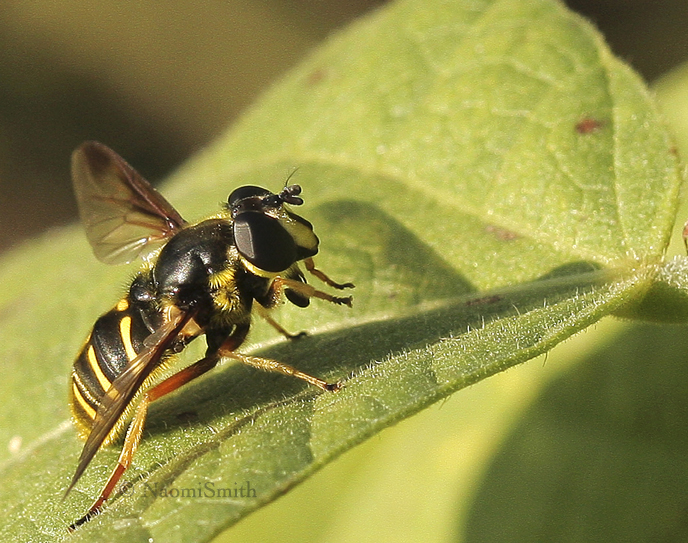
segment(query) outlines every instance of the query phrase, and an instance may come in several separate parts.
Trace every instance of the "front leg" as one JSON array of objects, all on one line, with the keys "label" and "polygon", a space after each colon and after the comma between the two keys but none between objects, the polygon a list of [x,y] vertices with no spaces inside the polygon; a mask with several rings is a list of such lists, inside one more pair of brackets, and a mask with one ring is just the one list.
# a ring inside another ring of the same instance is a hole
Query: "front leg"
[{"label": "front leg", "polygon": [[338,283],[334,281],[330,278],[323,272],[316,268],[312,257],[304,259],[304,264],[307,270],[323,282],[328,285],[332,287],[340,290],[350,288],[354,288],[354,284],[350,282],[344,283]]},{"label": "front leg", "polygon": [[318,298],[339,305],[347,305],[348,307],[352,307],[353,296],[343,297],[336,297],[316,289],[309,284],[279,276],[277,276],[272,283],[270,289],[276,289],[276,292],[281,292],[285,287],[307,298]]},{"label": "front leg", "polygon": [[293,340],[301,338],[307,336],[307,332],[303,331],[293,334],[288,331],[283,327],[274,319],[270,316],[268,310],[256,301],[254,307],[257,313],[277,331],[288,339]]}]

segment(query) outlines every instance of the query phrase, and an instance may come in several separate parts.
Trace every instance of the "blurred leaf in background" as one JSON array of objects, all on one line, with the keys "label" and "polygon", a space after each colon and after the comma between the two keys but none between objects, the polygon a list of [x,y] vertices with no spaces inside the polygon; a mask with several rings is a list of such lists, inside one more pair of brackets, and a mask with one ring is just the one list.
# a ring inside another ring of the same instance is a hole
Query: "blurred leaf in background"
[{"label": "blurred leaf in background", "polygon": [[[0,6],[0,185],[3,197],[0,201],[0,251],[33,233],[77,219],[69,181],[68,155],[84,139],[98,139],[115,148],[150,179],[157,181],[196,150],[213,139],[272,82],[328,34],[351,19],[382,4],[381,0],[317,0],[207,1],[173,0],[162,5],[152,2],[95,2],[35,0],[6,0]],[[602,30],[613,49],[651,81],[688,58],[688,35],[685,31],[688,5],[684,0],[568,0],[569,7],[588,16]]]},{"label": "blurred leaf in background", "polygon": [[184,0],[165,2],[97,2],[34,0],[9,0],[0,4],[0,185],[3,195],[0,205],[0,250],[33,232],[72,221],[77,217],[68,174],[69,153],[85,139],[99,139],[116,149],[147,176],[156,181],[200,147],[214,138],[266,87],[336,27],[378,4],[380,0],[359,0],[343,2],[215,0],[201,3]]}]

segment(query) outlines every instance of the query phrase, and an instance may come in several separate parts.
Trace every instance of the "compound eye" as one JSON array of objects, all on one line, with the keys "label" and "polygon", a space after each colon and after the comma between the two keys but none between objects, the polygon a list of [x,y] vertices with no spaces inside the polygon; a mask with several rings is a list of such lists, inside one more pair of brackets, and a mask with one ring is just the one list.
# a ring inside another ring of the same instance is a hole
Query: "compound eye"
[{"label": "compound eye", "polygon": [[259,269],[268,272],[282,272],[289,268],[297,259],[297,249],[293,238],[281,225],[278,220],[259,212],[243,212],[233,222],[235,243],[239,252],[246,260]]},{"label": "compound eye", "polygon": [[262,197],[273,194],[271,192],[261,187],[248,185],[246,186],[239,187],[230,194],[228,201],[230,208],[235,204],[243,199],[255,197]]}]

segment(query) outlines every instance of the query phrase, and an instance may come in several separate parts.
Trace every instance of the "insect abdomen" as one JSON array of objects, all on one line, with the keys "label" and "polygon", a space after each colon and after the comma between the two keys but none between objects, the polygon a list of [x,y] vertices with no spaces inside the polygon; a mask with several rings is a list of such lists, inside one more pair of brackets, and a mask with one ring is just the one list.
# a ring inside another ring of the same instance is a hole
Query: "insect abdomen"
[{"label": "insect abdomen", "polygon": [[[143,348],[143,341],[151,332],[143,320],[143,308],[131,304],[128,298],[124,298],[110,311],[101,316],[96,322],[90,335],[76,359],[73,366],[70,398],[73,415],[83,438],[90,432],[98,408],[112,382],[131,362]],[[113,439],[117,433],[113,432]]]}]

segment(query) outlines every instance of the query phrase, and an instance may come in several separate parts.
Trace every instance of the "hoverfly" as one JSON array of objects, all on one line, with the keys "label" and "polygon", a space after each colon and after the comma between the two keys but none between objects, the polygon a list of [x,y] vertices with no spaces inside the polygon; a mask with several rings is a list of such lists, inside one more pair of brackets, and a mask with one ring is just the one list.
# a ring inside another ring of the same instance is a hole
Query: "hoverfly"
[{"label": "hoverfly", "polygon": [[[352,283],[336,283],[314,266],[312,258],[317,252],[319,242],[310,223],[287,208],[303,204],[299,185],[289,185],[277,194],[256,186],[242,186],[233,191],[219,214],[191,225],[118,154],[98,142],[85,142],[72,155],[72,176],[81,219],[96,257],[107,264],[125,263],[153,252],[133,280],[126,295],[110,311],[98,318],[74,363],[70,386],[70,401],[74,421],[85,444],[65,496],[71,491],[99,449],[126,433],[118,462],[99,496],[85,515],[70,526],[71,531],[98,514],[130,463],[140,441],[149,404],[212,369],[223,358],[230,358],[257,368],[294,376],[327,391],[339,390],[340,383],[331,384],[274,360],[244,355],[236,352],[248,334],[253,309],[284,336],[295,338],[269,316],[267,310],[279,304],[283,294],[293,304],[305,308],[312,297],[351,307],[352,297],[335,297],[308,285],[300,265],[324,283],[336,289],[352,288]],[[162,373],[191,341],[205,333],[207,349],[203,358],[164,379]]]}]

